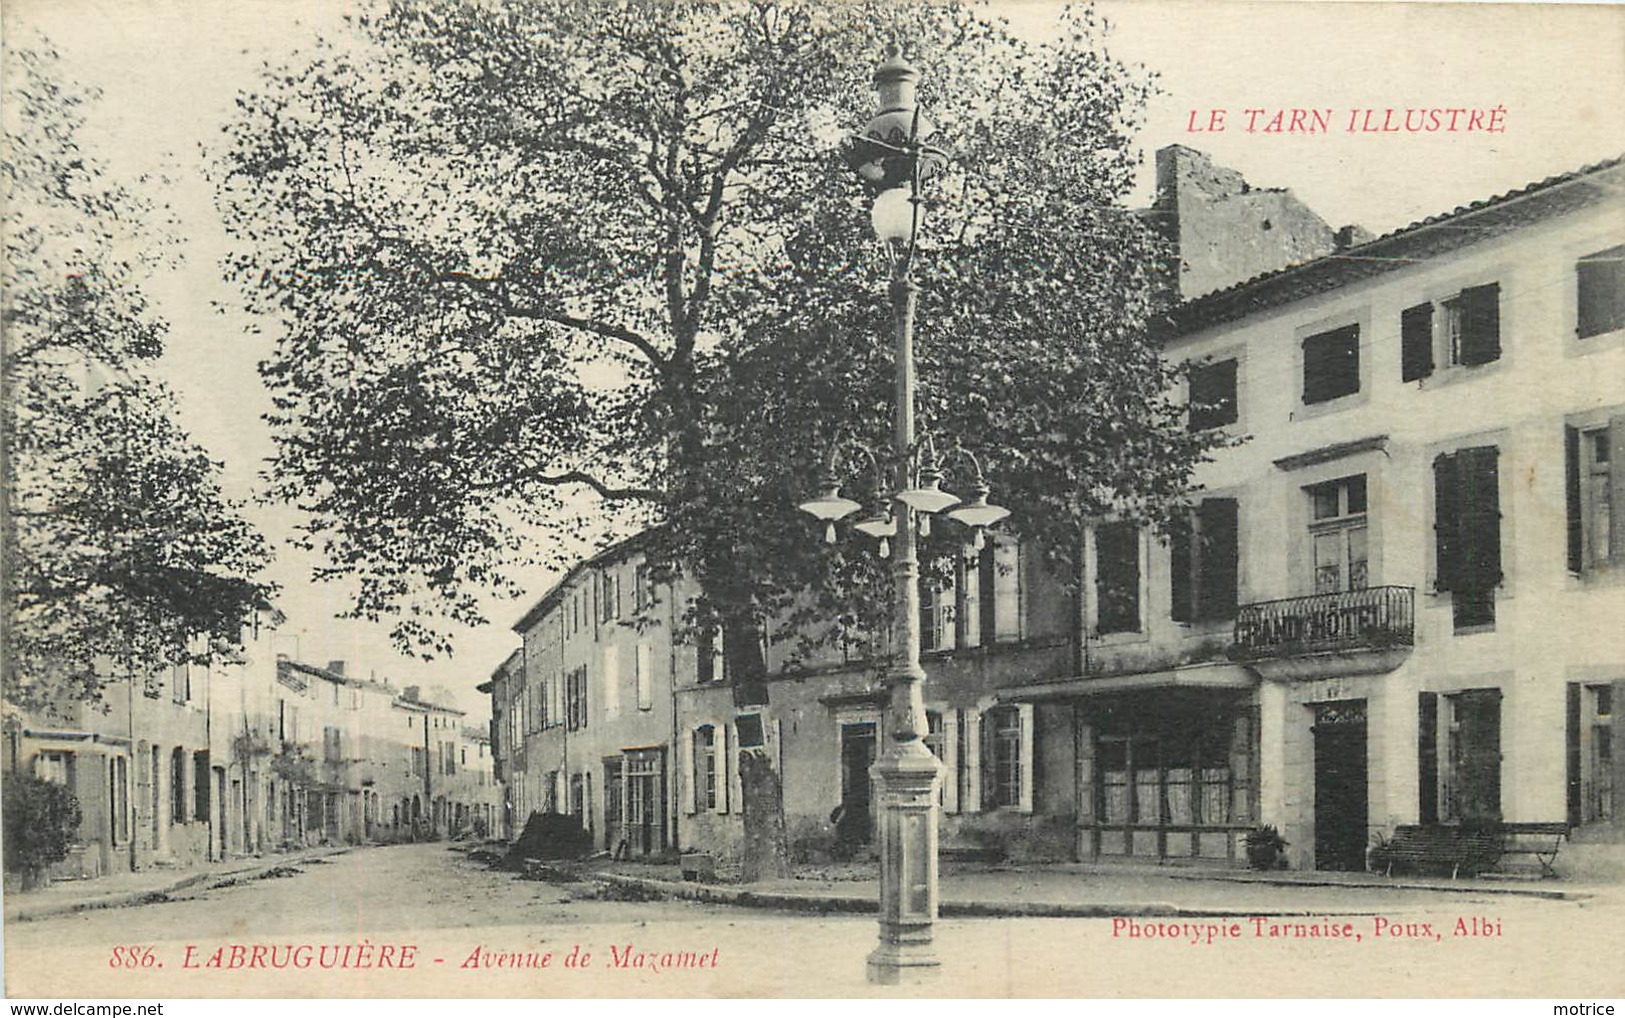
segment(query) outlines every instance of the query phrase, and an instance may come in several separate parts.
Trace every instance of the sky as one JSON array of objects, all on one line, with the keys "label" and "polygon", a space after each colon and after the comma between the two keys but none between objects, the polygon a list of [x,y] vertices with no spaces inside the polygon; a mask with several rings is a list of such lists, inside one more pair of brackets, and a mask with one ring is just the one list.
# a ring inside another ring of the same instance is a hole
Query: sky
[{"label": "sky", "polygon": [[[1288,187],[1332,225],[1359,224],[1378,233],[1625,151],[1625,6],[1557,5],[1157,2],[1098,4],[1113,28],[1107,44],[1114,56],[1158,71],[1161,88],[1138,140],[1147,157],[1137,201],[1149,201],[1151,152],[1173,142],[1203,150],[1259,187]],[[303,0],[7,0],[6,46],[27,45],[33,28],[51,38],[69,76],[104,91],[85,140],[117,175],[164,172],[172,181],[166,192],[187,243],[185,265],[147,288],[173,326],[162,370],[181,397],[183,424],[225,464],[228,493],[247,500],[272,445],[260,415],[270,408],[255,367],[274,337],[250,334],[218,266],[229,245],[215,215],[199,146],[213,146],[240,90],[251,88],[264,61],[278,62],[318,32],[341,34],[346,3]],[[272,577],[283,586],[285,649],[310,662],[344,659],[351,673],[445,689],[474,720],[489,712],[476,687],[518,644],[510,626],[556,577],[541,571],[522,577],[529,589],[521,601],[487,601],[488,627],[459,632],[455,657],[427,663],[397,656],[386,628],[334,619],[347,603],[344,588],[309,582],[310,561],[284,547]],[[1418,134],[1348,131],[1351,112],[1393,108],[1461,108],[1494,111],[1505,130]],[[992,3],[1022,35],[1040,40],[1054,21],[1056,3]],[[1266,131],[1277,110],[1290,128],[1293,109],[1324,114],[1329,132]],[[277,542],[289,532],[294,518],[285,510],[256,504],[249,515]]]}]

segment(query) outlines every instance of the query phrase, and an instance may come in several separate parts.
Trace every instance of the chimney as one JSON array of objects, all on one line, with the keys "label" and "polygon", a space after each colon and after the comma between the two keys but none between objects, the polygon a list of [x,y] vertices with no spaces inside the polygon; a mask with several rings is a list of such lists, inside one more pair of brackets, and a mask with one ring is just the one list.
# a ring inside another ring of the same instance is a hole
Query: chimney
[{"label": "chimney", "polygon": [[405,687],[402,693],[402,698],[407,701],[416,703],[421,702],[419,698],[420,687],[415,685]]},{"label": "chimney", "polygon": [[1341,227],[1334,232],[1334,243],[1336,250],[1343,250],[1366,243],[1373,239],[1373,235],[1367,230],[1355,224],[1349,224]]},{"label": "chimney", "polygon": [[327,670],[342,677],[345,673],[345,661],[341,659],[336,660],[330,660],[327,665]]}]

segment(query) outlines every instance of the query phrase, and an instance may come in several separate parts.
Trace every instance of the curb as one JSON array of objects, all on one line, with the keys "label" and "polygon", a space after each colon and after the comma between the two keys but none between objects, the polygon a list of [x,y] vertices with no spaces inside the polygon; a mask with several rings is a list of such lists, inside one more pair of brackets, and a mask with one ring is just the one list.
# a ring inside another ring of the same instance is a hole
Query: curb
[{"label": "curb", "polygon": [[1328,879],[1302,878],[1277,879],[1234,876],[1219,874],[1190,875],[1167,873],[1167,878],[1186,881],[1217,880],[1235,884],[1260,884],[1278,887],[1318,887],[1357,890],[1382,891],[1400,890],[1460,894],[1464,893],[1528,897],[1549,900],[1575,900],[1589,895],[1573,891],[1545,888],[1476,884],[1451,885],[1402,881],[1381,884],[1358,882],[1346,882]]},{"label": "curb", "polygon": [[[938,914],[944,917],[973,918],[997,918],[1231,917],[1240,918],[1264,914],[1276,916],[1325,915],[1325,909],[1253,909],[1226,907],[1184,907],[1165,902],[1101,903],[1054,903],[1007,901],[950,900],[939,903]],[[763,891],[696,883],[684,883],[611,873],[589,873],[583,878],[604,885],[633,889],[654,898],[681,899],[749,908],[825,913],[870,914],[878,912],[878,902],[875,898],[776,891]],[[1339,911],[1339,915],[1377,914]]]},{"label": "curb", "polygon": [[271,860],[261,859],[252,864],[235,869],[190,873],[165,885],[143,889],[108,893],[98,897],[68,902],[43,903],[31,908],[25,903],[3,917],[6,923],[29,922],[51,917],[137,905],[159,896],[165,896],[209,882],[264,872],[286,865],[293,865],[349,852],[352,846],[342,846]]}]

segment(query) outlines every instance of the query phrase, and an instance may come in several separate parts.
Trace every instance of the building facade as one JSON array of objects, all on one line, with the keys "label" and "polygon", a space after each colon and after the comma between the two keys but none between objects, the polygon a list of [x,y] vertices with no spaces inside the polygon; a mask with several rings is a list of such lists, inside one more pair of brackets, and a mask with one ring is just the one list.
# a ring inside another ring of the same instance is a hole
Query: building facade
[{"label": "building facade", "polygon": [[[1620,695],[1625,694],[1625,530],[1615,519],[1625,488],[1615,454],[1625,434],[1625,173],[1615,161],[1538,183],[1375,238],[1354,227],[1331,228],[1285,191],[1260,191],[1200,154],[1177,146],[1159,154],[1158,223],[1191,259],[1181,262],[1163,338],[1167,357],[1188,364],[1189,425],[1242,439],[1200,467],[1190,518],[1166,534],[1108,516],[1085,530],[1080,583],[1050,577],[1034,551],[1000,539],[921,589],[929,742],[944,766],[942,844],[1036,857],[1244,863],[1244,834],[1265,823],[1281,829],[1293,868],[1360,869],[1371,841],[1402,824],[1565,821],[1583,834],[1621,829]],[[634,540],[581,565],[515,625],[524,646],[492,676],[494,751],[510,797],[510,831],[534,811],[578,814],[601,850],[641,857],[679,848],[737,857],[747,836],[743,772],[762,760],[773,774],[793,847],[861,854],[873,828],[869,770],[881,735],[883,651],[789,661],[787,634],[768,633],[766,703],[742,703],[715,639],[675,639],[694,590],[646,587]]]}]

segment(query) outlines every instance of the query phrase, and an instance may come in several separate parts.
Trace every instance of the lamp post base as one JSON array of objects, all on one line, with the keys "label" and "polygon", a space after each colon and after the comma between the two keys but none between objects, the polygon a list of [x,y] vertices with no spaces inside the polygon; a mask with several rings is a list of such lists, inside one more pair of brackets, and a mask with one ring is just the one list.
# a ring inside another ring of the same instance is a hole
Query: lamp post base
[{"label": "lamp post base", "polygon": [[893,744],[871,770],[879,801],[880,902],[879,943],[868,957],[868,981],[883,985],[914,984],[933,981],[941,972],[933,941],[934,923],[937,916],[938,787],[941,765],[918,738],[907,741]]}]

